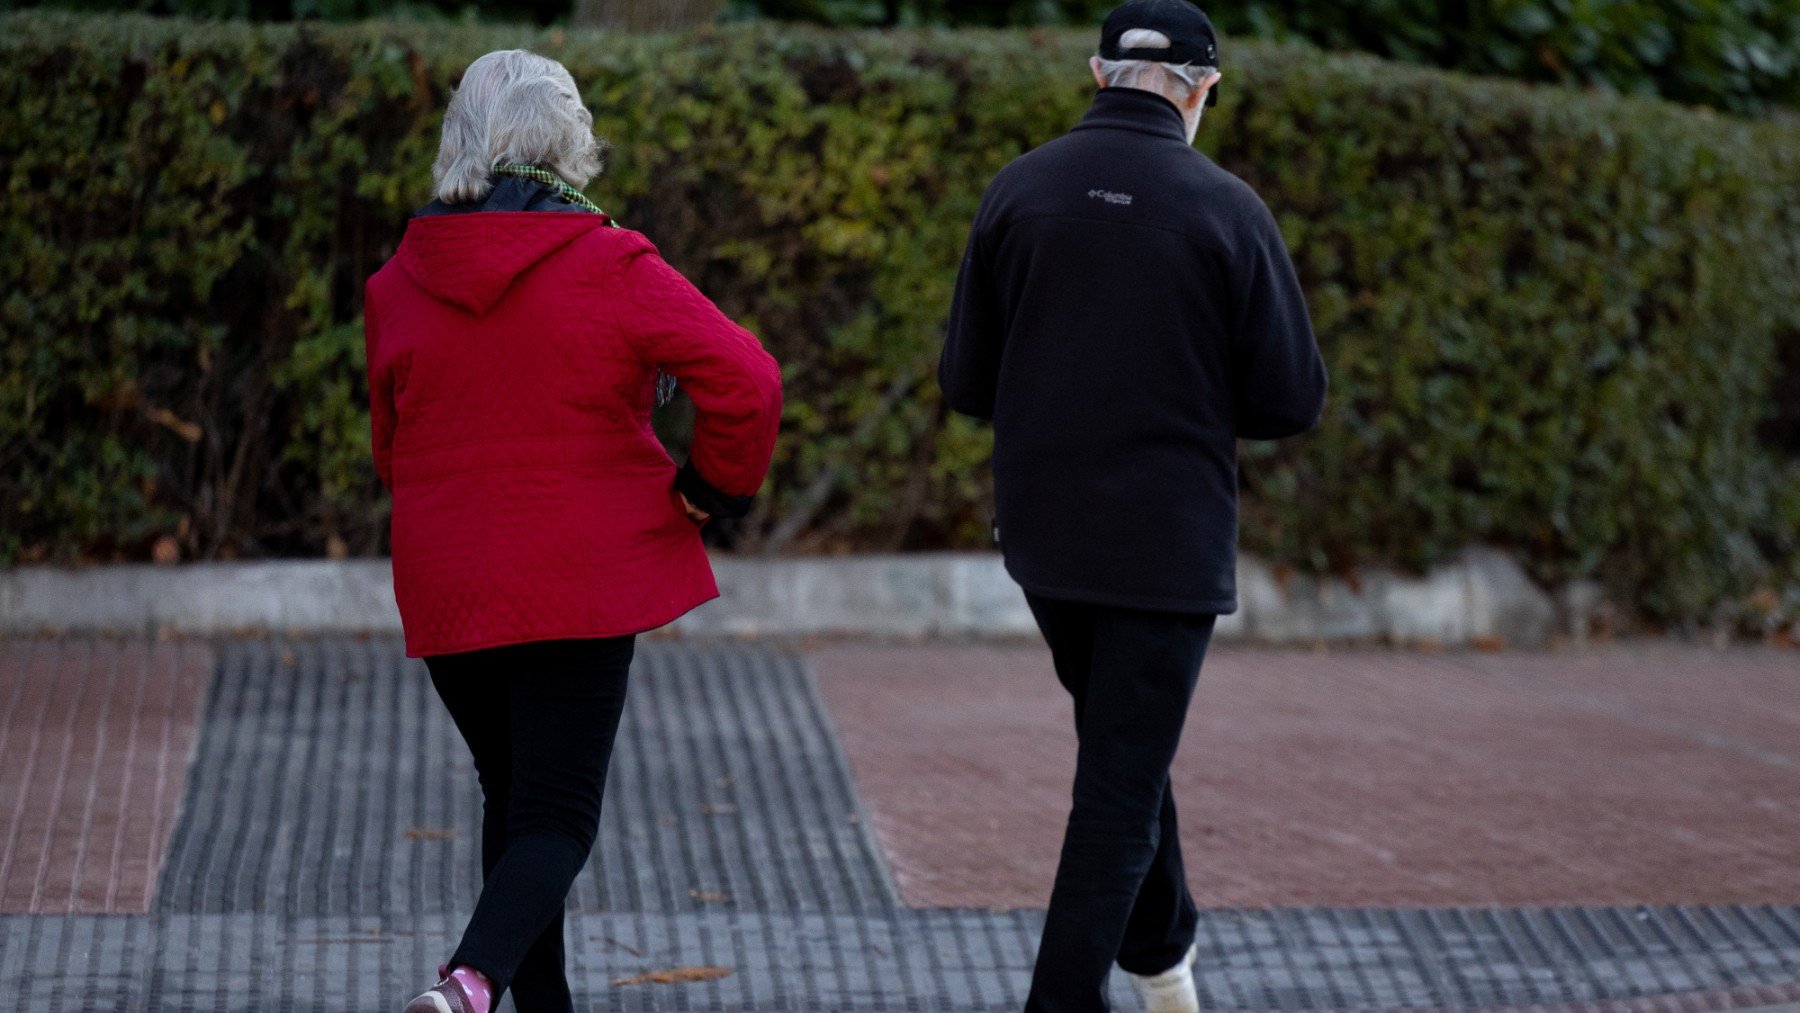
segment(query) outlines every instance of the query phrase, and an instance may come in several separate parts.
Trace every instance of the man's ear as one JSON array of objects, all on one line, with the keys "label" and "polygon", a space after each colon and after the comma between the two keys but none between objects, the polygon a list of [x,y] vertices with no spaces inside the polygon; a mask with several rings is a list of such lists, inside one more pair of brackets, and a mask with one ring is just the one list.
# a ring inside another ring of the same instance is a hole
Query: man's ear
[{"label": "man's ear", "polygon": [[1106,82],[1101,71],[1101,59],[1096,55],[1090,57],[1089,66],[1097,86],[1103,89],[1107,87]]},{"label": "man's ear", "polygon": [[1215,71],[1207,76],[1189,95],[1183,105],[1184,109],[1191,110],[1197,108],[1204,101],[1211,90],[1219,81],[1222,75]]}]

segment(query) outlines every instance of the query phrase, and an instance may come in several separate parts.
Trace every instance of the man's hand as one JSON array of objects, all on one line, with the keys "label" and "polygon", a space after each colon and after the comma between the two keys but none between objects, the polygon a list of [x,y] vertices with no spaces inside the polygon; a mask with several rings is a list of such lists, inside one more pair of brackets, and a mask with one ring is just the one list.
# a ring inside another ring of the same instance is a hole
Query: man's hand
[{"label": "man's hand", "polygon": [[710,519],[711,515],[695,506],[685,495],[677,492],[686,516],[697,525],[703,525]]}]

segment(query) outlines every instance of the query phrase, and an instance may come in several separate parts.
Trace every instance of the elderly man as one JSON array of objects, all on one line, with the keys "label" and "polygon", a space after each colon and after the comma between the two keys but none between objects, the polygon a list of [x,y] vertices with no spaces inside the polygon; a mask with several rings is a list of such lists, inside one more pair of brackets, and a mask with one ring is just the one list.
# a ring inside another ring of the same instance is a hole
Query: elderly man
[{"label": "elderly man", "polygon": [[1218,98],[1217,38],[1206,15],[1186,0],[1131,0],[1108,15],[1091,68],[1101,91],[1074,129],[1005,166],[984,195],[961,266],[939,375],[946,400],[956,411],[993,421],[997,540],[1050,648],[1058,678],[1072,696],[1079,744],[1072,805],[1026,1010],[1032,1013],[1106,1010],[1106,978],[1116,960],[1154,1011],[1198,1010],[1192,969],[1197,911],[1185,884],[1169,771],[1216,616],[1235,611],[1236,439],[1276,439],[1308,430],[1320,416],[1327,380],[1295,273],[1273,217],[1250,187],[1191,147],[1204,108]]}]

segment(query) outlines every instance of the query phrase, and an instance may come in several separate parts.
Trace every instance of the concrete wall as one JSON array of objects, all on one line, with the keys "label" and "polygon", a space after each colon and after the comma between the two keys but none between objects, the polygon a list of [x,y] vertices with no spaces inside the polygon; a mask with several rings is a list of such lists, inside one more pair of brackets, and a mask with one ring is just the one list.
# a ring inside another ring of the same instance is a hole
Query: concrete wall
[{"label": "concrete wall", "polygon": [[[0,632],[14,635],[83,632],[147,635],[163,633],[212,634],[247,631],[390,632],[400,630],[387,560],[316,560],[194,564],[168,567],[140,564],[80,568],[22,567],[0,573]],[[724,596],[676,622],[671,631],[679,635],[748,634],[752,635],[999,636],[1036,634],[1022,595],[994,555],[975,552],[799,558],[720,557],[714,564]],[[1555,603],[1504,553],[1475,547],[1454,562],[1419,578],[1378,571],[1362,574],[1355,587],[1338,580],[1295,577],[1283,582],[1263,563],[1245,556],[1239,570],[1240,612],[1221,621],[1219,637],[1277,643],[1358,640],[1427,641],[1450,646],[1481,642],[1533,645],[1543,642],[1559,622]]]}]

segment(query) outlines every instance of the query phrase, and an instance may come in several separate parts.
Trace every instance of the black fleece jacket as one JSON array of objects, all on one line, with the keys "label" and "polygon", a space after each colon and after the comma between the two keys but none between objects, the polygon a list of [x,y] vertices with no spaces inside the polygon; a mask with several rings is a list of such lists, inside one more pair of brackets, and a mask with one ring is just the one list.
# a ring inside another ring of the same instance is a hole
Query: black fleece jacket
[{"label": "black fleece jacket", "polygon": [[1000,172],[984,194],[963,259],[940,365],[940,384],[951,408],[994,422],[995,531],[1010,574],[1027,590],[1053,597],[1154,610],[1221,614],[1236,611],[1237,439],[1276,439],[1309,430],[1321,414],[1327,379],[1298,281],[1274,218],[1251,188],[1189,145],[1177,107],[1152,92],[1109,87],[1070,133],[1017,158]]}]

